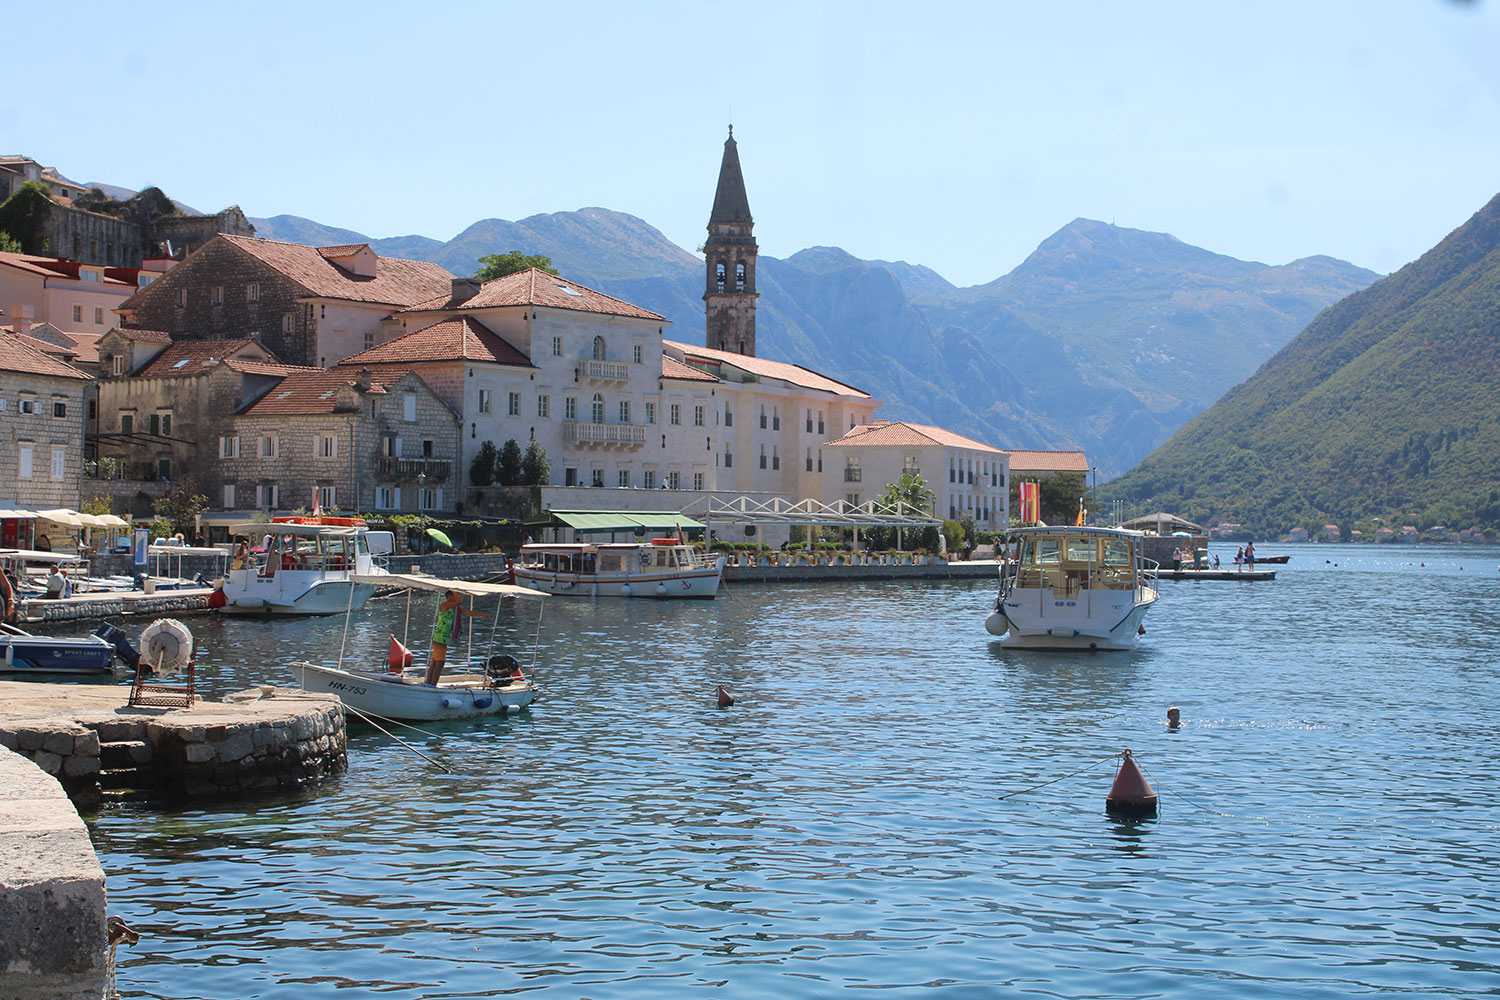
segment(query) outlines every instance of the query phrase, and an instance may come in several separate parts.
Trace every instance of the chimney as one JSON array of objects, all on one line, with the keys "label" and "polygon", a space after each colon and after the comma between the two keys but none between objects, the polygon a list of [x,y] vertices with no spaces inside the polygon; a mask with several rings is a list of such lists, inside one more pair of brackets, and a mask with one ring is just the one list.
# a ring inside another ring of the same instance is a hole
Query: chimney
[{"label": "chimney", "polygon": [[13,331],[18,334],[27,335],[33,322],[35,313],[33,304],[15,304],[10,306],[9,311]]},{"label": "chimney", "polygon": [[455,307],[469,301],[479,290],[482,284],[475,278],[453,278],[452,283],[452,290],[449,307]]},{"label": "chimney", "polygon": [[359,372],[354,383],[356,389],[363,393],[368,392],[371,387],[371,374],[367,368],[362,368]]}]

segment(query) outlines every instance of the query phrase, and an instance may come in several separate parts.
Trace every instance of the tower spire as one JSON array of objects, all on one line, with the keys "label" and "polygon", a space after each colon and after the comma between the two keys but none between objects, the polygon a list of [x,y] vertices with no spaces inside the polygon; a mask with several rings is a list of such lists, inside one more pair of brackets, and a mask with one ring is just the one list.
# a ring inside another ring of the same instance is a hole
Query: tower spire
[{"label": "tower spire", "polygon": [[710,219],[707,226],[709,237],[704,247],[707,269],[705,294],[707,347],[752,356],[756,354],[755,333],[755,269],[758,250],[753,233],[753,218],[750,211],[733,131],[730,123]]}]

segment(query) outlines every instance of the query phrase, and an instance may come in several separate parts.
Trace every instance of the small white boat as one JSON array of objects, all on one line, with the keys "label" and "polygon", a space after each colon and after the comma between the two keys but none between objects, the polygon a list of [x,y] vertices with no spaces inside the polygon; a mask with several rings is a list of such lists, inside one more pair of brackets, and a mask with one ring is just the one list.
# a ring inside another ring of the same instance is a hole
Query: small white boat
[{"label": "small white boat", "polygon": [[[538,687],[524,675],[519,661],[506,654],[487,656],[479,673],[469,666],[473,659],[471,629],[469,650],[462,658],[449,660],[465,672],[441,676],[437,684],[427,684],[423,669],[410,670],[407,663],[392,656],[386,665],[368,668],[346,666],[342,646],[336,667],[296,661],[291,666],[304,690],[337,695],[355,714],[376,720],[429,721],[478,717],[519,711],[530,705],[538,695]],[[457,581],[415,574],[385,574],[355,577],[352,582],[361,585],[403,588],[409,591],[457,591],[472,598],[478,596],[542,598],[545,594],[515,585]],[[345,635],[347,639],[349,613],[345,615]],[[455,645],[449,655],[459,653]]]},{"label": "small white boat", "polygon": [[318,515],[277,517],[268,522],[251,522],[234,525],[228,529],[235,545],[230,567],[216,593],[210,597],[210,605],[227,614],[296,615],[327,615],[362,609],[377,587],[373,584],[356,582],[355,576],[378,576],[385,572],[374,560],[363,518]]},{"label": "small white boat", "polygon": [[1013,530],[1020,542],[1017,560],[1002,564],[999,596],[984,625],[989,633],[1003,637],[1001,645],[1010,648],[1066,650],[1125,650],[1134,648],[1139,635],[1144,633],[1143,618],[1158,598],[1156,562],[1142,557],[1142,532],[1123,529],[1075,526],[1038,526]]},{"label": "small white boat", "polygon": [[525,544],[512,570],[515,583],[551,594],[588,597],[612,596],[663,599],[714,599],[722,579],[724,560],[720,554],[708,558],[677,537],[658,538],[645,543],[617,543]]},{"label": "small white boat", "polygon": [[304,690],[337,695],[347,705],[377,720],[426,721],[467,718],[518,711],[529,706],[536,697],[537,687],[529,680],[507,673],[502,677],[492,677],[488,673],[447,676],[436,686],[425,684],[420,673],[342,669],[295,661],[292,665]]}]

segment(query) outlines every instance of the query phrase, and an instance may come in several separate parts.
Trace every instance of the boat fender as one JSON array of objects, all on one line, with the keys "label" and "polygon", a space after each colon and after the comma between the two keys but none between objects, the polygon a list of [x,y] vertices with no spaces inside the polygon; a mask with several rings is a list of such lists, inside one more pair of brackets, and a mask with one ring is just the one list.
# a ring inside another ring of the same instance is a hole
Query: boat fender
[{"label": "boat fender", "polygon": [[172,675],[191,662],[193,651],[192,634],[184,624],[174,619],[158,619],[144,629],[141,636],[141,656],[157,674],[165,676]]},{"label": "boat fender", "polygon": [[208,606],[212,609],[218,609],[227,606],[228,602],[227,597],[222,588],[218,588],[211,593],[208,599]]},{"label": "boat fender", "polygon": [[461,706],[461,699],[450,696],[443,696],[441,700],[442,706],[446,708],[456,708]]},{"label": "boat fender", "polygon": [[658,584],[656,588],[656,592],[659,597],[666,595],[667,591],[665,584]]},{"label": "boat fender", "polygon": [[621,596],[626,597],[632,596],[631,595],[632,590],[630,584],[621,584],[620,591]]},{"label": "boat fender", "polygon": [[485,709],[490,707],[493,703],[493,698],[488,696],[481,696],[473,698],[473,704],[476,709]]},{"label": "boat fender", "polygon": [[515,569],[513,560],[507,558],[506,562],[507,568],[507,583],[514,586],[516,583]]}]

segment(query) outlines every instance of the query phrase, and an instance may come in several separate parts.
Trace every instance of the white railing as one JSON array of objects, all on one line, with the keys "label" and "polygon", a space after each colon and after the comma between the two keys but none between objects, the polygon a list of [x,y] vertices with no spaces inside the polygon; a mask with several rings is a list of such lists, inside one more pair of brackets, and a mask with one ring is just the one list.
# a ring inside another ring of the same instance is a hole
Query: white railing
[{"label": "white railing", "polygon": [[645,438],[644,426],[625,424],[591,423],[575,421],[564,421],[562,429],[564,441],[588,443],[644,444]]},{"label": "white railing", "polygon": [[630,376],[630,370],[628,365],[624,363],[604,361],[591,359],[579,360],[577,371],[580,377],[624,381],[628,381]]}]

